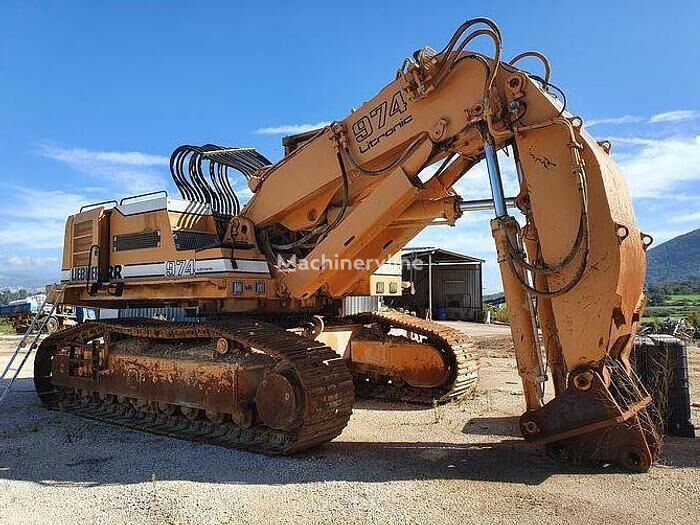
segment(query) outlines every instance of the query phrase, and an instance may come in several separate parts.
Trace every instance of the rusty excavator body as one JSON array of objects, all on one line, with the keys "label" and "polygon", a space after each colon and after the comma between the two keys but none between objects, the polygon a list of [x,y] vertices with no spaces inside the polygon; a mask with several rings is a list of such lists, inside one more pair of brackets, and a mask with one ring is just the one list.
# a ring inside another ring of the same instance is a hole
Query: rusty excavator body
[{"label": "rusty excavator body", "polygon": [[[349,420],[355,395],[418,402],[448,401],[470,395],[477,381],[478,356],[464,333],[401,312],[389,310],[341,317],[340,300],[349,295],[401,295],[401,275],[382,272],[382,264],[429,224],[454,225],[461,215],[484,204],[461,199],[454,185],[483,159],[487,165],[495,214],[491,223],[527,409],[519,421],[524,438],[577,458],[613,463],[638,472],[649,469],[658,451],[658,440],[649,419],[650,397],[630,367],[629,357],[644,303],[645,249],[652,239],[638,230],[626,184],[610,154],[610,143],[596,141],[567,109],[563,93],[551,83],[548,59],[534,51],[503,61],[501,31],[487,18],[466,21],[440,53],[426,47],[405,60],[391,83],[344,119],[314,131],[284,138],[285,157],[275,164],[253,149],[211,145],[178,147],[171,157],[171,171],[182,198],[155,194],[90,205],[67,219],[62,269],[63,303],[106,308],[173,305],[199,307],[200,320],[192,323],[128,319],[91,321],[49,336],[40,344],[35,361],[35,382],[40,399],[50,407],[134,428],[271,454],[296,452],[328,441],[339,435]],[[497,151],[509,150],[521,187],[514,201],[504,196]],[[247,180],[252,196],[243,207],[228,176],[234,170]],[[493,41],[493,57],[468,50],[475,37]],[[525,58],[541,60],[545,73],[539,77],[516,66]],[[544,386],[549,373],[555,397],[544,403]],[[507,210],[514,203],[524,218],[522,226]],[[428,179],[420,175],[428,166],[439,166]]]}]

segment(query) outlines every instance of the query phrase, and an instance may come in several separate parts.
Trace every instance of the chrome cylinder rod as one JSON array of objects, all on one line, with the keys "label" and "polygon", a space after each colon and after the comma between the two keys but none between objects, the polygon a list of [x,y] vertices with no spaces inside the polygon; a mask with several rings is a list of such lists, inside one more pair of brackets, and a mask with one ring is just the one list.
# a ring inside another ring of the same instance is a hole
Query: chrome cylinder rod
[{"label": "chrome cylinder rod", "polygon": [[[475,199],[473,200],[461,200],[459,203],[459,209],[462,211],[480,211],[493,210],[495,207],[493,199]],[[515,208],[515,197],[509,197],[505,199],[506,208]]]},{"label": "chrome cylinder rod", "polygon": [[520,184],[522,184],[524,176],[523,174],[523,170],[516,142],[514,140],[512,144],[512,149],[514,161],[515,164],[517,177]]},{"label": "chrome cylinder rod", "polygon": [[507,210],[500,170],[498,162],[496,150],[493,144],[493,138],[487,135],[484,149],[492,195],[495,213],[496,217],[499,218],[507,216]]}]

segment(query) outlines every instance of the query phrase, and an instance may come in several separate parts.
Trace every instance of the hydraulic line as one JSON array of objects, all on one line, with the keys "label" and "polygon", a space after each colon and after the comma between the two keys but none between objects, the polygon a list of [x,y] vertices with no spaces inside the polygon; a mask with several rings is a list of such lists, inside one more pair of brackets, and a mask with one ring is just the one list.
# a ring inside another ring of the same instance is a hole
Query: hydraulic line
[{"label": "hydraulic line", "polygon": [[523,59],[529,57],[533,57],[538,59],[542,62],[544,70],[544,75],[543,82],[548,85],[551,74],[551,65],[547,57],[543,54],[539,52],[535,51],[528,51],[519,54],[510,60],[509,65],[514,66],[518,62]]},{"label": "hydraulic line", "polygon": [[[337,157],[343,181],[343,202],[341,210],[332,223],[320,226],[309,232],[301,238],[285,244],[270,244],[273,249],[277,251],[284,251],[301,247],[312,248],[334,228],[337,226],[344,217],[346,211],[349,204],[349,178],[345,167],[344,156],[348,158],[352,167],[361,173],[370,176],[374,176],[379,175],[393,169],[404,161],[419,146],[429,137],[425,132],[419,135],[398,157],[388,165],[380,169],[374,170],[370,170],[361,166],[355,159],[347,146],[344,147],[344,155],[338,152]],[[318,237],[311,246],[307,244],[312,239]],[[443,165],[443,167],[447,165],[447,160]]]},{"label": "hydraulic line", "polygon": [[[579,151],[580,146],[576,143],[572,124],[567,120],[557,119],[551,123],[564,125],[568,129],[570,136],[570,148],[572,155],[574,168],[573,173],[577,179],[577,186],[581,207],[577,236],[567,254],[556,264],[532,264],[528,262],[524,254],[509,239],[508,246],[508,263],[523,287],[532,293],[544,297],[552,297],[564,294],[569,291],[580,282],[587,267],[590,250],[590,239],[588,213],[588,203],[586,179],[585,171]],[[566,284],[555,290],[548,290],[537,289],[536,284],[530,285],[522,276],[516,265],[522,270],[524,268],[536,274],[546,274],[559,273],[571,264],[579,253],[582,253],[580,263],[574,275]],[[531,218],[527,213],[528,221],[532,223]]]},{"label": "hydraulic line", "polygon": [[183,198],[192,201],[196,199],[196,194],[194,189],[184,175],[182,168],[184,157],[188,155],[188,151],[191,146],[187,145],[183,145],[174,150],[170,159],[170,166],[171,174],[175,183]]},{"label": "hydraulic line", "polygon": [[476,18],[465,21],[457,30],[446,46],[437,54],[445,59],[450,55],[456,44],[466,30],[475,25],[480,23],[488,26],[495,35],[498,41],[500,48],[500,44],[502,41],[502,36],[499,28],[491,19],[484,17],[478,17]]},{"label": "hydraulic line", "polygon": [[253,148],[227,148],[211,144],[200,146],[184,145],[177,148],[171,156],[170,163],[171,175],[182,197],[187,200],[210,204],[214,212],[224,215],[237,215],[240,211],[240,201],[231,184],[227,170],[231,168],[241,173],[246,180],[250,180],[256,171],[272,163]]},{"label": "hydraulic line", "polygon": [[494,43],[495,50],[493,59],[495,65],[494,69],[489,67],[489,73],[486,84],[486,93],[490,92],[494,81],[500,59],[501,49],[501,43],[497,34],[490,30],[486,29],[480,29],[469,34],[454,52],[455,57],[452,62],[443,64],[439,70],[435,77],[434,83],[436,87],[440,85],[453,69],[461,60],[460,54],[469,43],[477,37],[482,35],[489,36]]},{"label": "hydraulic line", "polygon": [[[579,151],[581,146],[576,142],[575,134],[571,122],[566,119],[562,119],[556,118],[545,125],[561,125],[569,132],[569,146],[572,157],[573,171],[577,181],[577,187],[581,208],[577,237],[566,255],[560,261],[555,264],[531,265],[524,258],[520,258],[519,264],[532,271],[540,273],[552,273],[559,272],[573,261],[579,251],[581,243],[589,237],[588,231],[589,227],[588,216],[588,203],[585,170]],[[545,126],[537,125],[538,128]],[[533,126],[527,129],[534,129]]]},{"label": "hydraulic line", "polygon": [[393,169],[404,161],[428,136],[427,132],[423,132],[400,154],[398,158],[393,161],[386,166],[379,169],[371,170],[360,165],[354,157],[347,146],[344,147],[344,152],[350,163],[354,169],[365,175],[374,176],[382,174]]},{"label": "hydraulic line", "polygon": [[[271,244],[272,248],[278,251],[290,250],[299,247],[313,247],[334,228],[337,226],[344,217],[349,203],[349,181],[342,155],[338,151],[337,158],[343,181],[343,203],[340,211],[332,223],[318,227],[295,241],[285,244]],[[318,235],[318,239],[310,246],[305,246],[311,239]]]}]

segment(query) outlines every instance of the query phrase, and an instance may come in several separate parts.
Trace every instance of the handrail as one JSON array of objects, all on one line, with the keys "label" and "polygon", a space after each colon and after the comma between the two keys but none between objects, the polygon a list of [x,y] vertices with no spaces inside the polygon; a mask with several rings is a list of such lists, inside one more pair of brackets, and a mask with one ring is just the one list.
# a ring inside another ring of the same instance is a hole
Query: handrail
[{"label": "handrail", "polygon": [[109,200],[83,205],[80,209],[80,214],[88,208],[94,207],[106,204],[113,203],[114,203],[115,207],[119,203],[117,201],[113,199]]},{"label": "handrail", "polygon": [[165,195],[165,197],[168,197],[168,194],[166,190],[159,190],[157,191],[149,192],[131,196],[128,196],[123,198],[119,201],[118,205],[123,205],[125,201],[139,198],[154,195],[161,194],[161,193]]},{"label": "handrail", "polygon": [[92,267],[93,253],[97,259],[97,265],[95,266],[97,273],[96,283],[100,283],[99,269],[100,259],[100,246],[97,244],[92,244],[90,248],[88,259],[88,264],[86,274],[86,293],[91,296],[97,295],[97,291],[93,291],[90,286],[91,284],[90,280],[92,271]]}]

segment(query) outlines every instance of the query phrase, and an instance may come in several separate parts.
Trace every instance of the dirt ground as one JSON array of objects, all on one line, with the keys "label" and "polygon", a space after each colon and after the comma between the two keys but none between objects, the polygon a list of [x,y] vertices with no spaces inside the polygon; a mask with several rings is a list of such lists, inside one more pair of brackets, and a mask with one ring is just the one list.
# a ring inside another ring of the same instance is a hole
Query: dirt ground
[{"label": "dirt ground", "polygon": [[[662,461],[647,474],[628,474],[611,468],[599,469],[555,463],[541,449],[523,443],[516,427],[524,403],[505,328],[490,328],[476,337],[483,356],[479,390],[472,400],[435,409],[392,403],[358,401],[348,428],[333,442],[298,456],[272,458],[116,428],[41,408],[34,393],[29,365],[0,414],[0,523],[460,523],[697,523],[700,519],[700,439],[667,438]],[[692,349],[691,372],[696,401],[700,401],[700,350]],[[17,339],[0,337],[0,364],[6,362]]]}]

